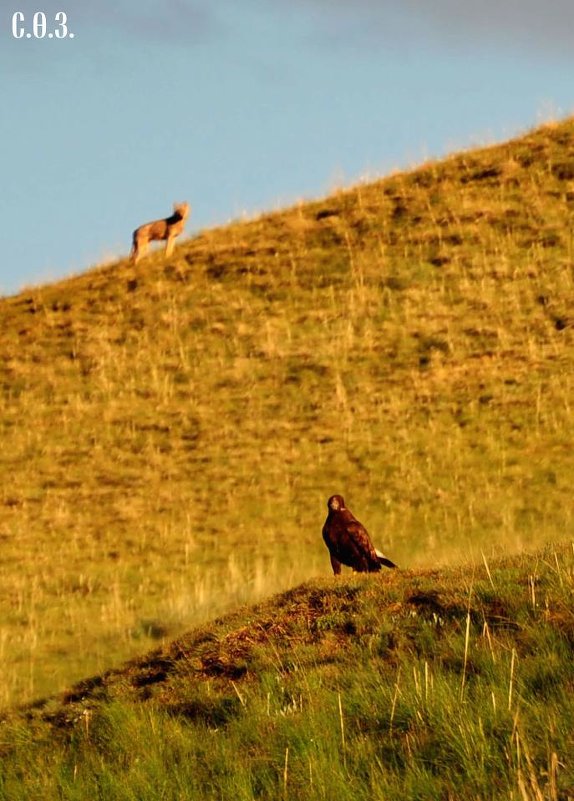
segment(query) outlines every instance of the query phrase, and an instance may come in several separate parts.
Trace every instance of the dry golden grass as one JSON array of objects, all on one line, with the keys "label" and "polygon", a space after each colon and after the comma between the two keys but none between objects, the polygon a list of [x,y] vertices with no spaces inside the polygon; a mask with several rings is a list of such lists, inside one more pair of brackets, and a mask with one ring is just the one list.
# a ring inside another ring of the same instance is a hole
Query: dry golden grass
[{"label": "dry golden grass", "polygon": [[572,531],[573,311],[574,122],[568,121],[494,148],[466,153],[253,220],[203,232],[179,245],[169,261],[157,254],[135,269],[125,260],[0,301],[1,540],[0,645],[5,673],[0,703],[44,693],[236,604],[330,571],[320,534],[328,495],[341,492],[380,545],[402,566],[433,564],[557,540]]}]

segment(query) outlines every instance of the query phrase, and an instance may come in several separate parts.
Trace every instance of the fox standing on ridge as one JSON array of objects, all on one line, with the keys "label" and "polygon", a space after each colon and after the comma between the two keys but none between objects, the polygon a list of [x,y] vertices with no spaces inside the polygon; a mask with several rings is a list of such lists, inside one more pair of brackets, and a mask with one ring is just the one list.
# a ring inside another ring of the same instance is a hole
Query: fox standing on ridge
[{"label": "fox standing on ridge", "polygon": [[174,203],[172,216],[144,224],[134,230],[132,240],[133,244],[130,256],[132,263],[136,264],[141,257],[146,254],[150,240],[166,240],[165,256],[169,257],[173,250],[175,238],[182,232],[187,218],[190,212],[190,205],[186,202],[181,203]]}]

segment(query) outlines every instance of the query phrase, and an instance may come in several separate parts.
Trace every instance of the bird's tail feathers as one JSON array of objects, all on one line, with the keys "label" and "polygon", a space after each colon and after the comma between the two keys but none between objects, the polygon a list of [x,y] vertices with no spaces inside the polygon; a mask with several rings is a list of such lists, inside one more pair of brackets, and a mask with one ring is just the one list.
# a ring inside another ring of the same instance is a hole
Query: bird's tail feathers
[{"label": "bird's tail feathers", "polygon": [[383,553],[377,549],[375,550],[379,563],[389,568],[396,568],[397,566],[396,564],[386,557],[385,557]]}]

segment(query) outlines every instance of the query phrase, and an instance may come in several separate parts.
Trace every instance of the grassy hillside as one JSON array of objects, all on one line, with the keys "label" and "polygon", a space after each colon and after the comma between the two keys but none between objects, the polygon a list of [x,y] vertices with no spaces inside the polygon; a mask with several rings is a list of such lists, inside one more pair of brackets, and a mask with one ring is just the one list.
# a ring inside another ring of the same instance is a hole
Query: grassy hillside
[{"label": "grassy hillside", "polygon": [[175,801],[313,799],[372,801],[519,799],[523,801],[567,801],[573,797],[574,779],[574,614],[574,558],[572,548],[554,548],[535,554],[464,568],[314,580],[250,609],[238,611],[120,669],[81,682],[61,697],[35,704],[0,721],[0,796],[11,801],[89,799],[112,801]]},{"label": "grassy hillside", "polygon": [[232,607],[330,572],[320,533],[327,497],[338,491],[391,557],[404,567],[429,565],[536,545],[570,535],[573,527],[574,265],[572,226],[574,207],[574,120],[496,147],[468,153],[252,220],[205,232],[182,243],[168,262],[159,253],[134,268],[123,261],[0,301],[1,540],[0,643],[4,672],[0,704],[50,692]]}]

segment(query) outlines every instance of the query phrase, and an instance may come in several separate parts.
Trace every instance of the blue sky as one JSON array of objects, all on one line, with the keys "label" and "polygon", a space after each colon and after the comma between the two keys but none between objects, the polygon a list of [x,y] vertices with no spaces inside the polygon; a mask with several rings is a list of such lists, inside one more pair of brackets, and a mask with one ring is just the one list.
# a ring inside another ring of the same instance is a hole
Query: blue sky
[{"label": "blue sky", "polygon": [[[144,221],[169,214],[174,200],[187,200],[193,205],[187,233],[326,193],[336,187],[383,174],[456,150],[509,138],[551,118],[560,118],[574,112],[574,3],[568,0],[434,0],[430,3],[413,0],[274,0],[102,0],[90,4],[76,0],[4,0],[0,18],[0,244],[0,294],[11,294],[24,286],[52,280],[129,253],[131,230]],[[55,13],[65,10],[74,39],[13,39],[12,14],[23,11],[28,28],[37,9],[45,11],[49,30],[56,30]]]}]

